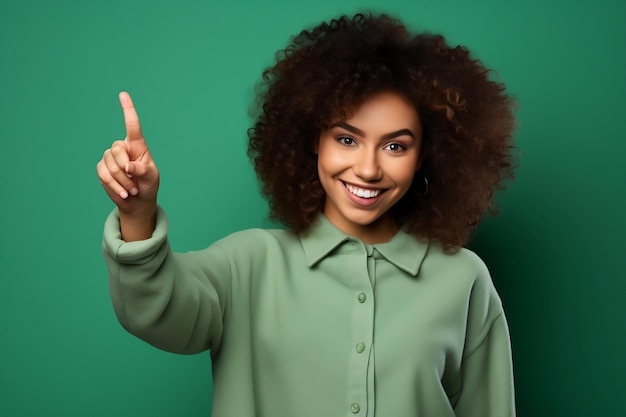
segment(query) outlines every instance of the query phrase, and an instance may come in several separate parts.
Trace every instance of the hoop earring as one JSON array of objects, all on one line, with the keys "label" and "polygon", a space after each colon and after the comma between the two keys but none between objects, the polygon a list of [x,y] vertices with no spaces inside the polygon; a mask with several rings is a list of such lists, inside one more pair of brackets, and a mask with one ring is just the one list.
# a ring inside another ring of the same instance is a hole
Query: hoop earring
[{"label": "hoop earring", "polygon": [[419,197],[423,198],[427,195],[429,188],[429,183],[427,177],[422,173],[418,171],[415,175],[421,177],[422,182],[422,186],[421,187],[417,187],[415,188],[416,192]]}]

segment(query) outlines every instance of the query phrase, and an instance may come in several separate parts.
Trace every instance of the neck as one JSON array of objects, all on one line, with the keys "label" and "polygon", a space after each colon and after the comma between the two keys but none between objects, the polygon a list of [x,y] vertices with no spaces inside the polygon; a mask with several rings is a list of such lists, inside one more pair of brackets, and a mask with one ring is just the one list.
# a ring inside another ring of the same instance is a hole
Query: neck
[{"label": "neck", "polygon": [[343,224],[336,224],[330,219],[331,223],[341,231],[362,241],[365,243],[370,244],[384,243],[390,241],[399,230],[397,223],[391,214],[388,213],[379,218],[374,222],[366,225],[351,224],[347,225]]}]

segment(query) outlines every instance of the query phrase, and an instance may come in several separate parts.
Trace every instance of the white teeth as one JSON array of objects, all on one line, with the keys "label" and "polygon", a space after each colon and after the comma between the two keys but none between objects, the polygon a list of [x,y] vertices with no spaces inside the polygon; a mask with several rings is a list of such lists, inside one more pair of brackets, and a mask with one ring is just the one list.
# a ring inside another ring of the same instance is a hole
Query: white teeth
[{"label": "white teeth", "polygon": [[369,190],[356,187],[353,186],[349,184],[345,184],[348,190],[353,194],[359,197],[364,198],[372,198],[376,197],[381,194],[381,190]]}]

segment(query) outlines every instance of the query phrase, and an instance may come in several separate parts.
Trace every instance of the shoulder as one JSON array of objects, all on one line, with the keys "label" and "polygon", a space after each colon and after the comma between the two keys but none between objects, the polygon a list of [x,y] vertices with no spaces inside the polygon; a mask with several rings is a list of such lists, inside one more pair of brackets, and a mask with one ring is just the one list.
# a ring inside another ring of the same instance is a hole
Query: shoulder
[{"label": "shoulder", "polygon": [[438,242],[430,242],[427,255],[424,262],[429,264],[433,267],[453,274],[465,276],[474,280],[491,281],[490,273],[485,263],[476,253],[469,249],[465,248],[461,248],[453,252],[444,251],[443,247]]},{"label": "shoulder", "polygon": [[237,245],[244,245],[264,243],[269,244],[280,244],[291,243],[295,241],[299,241],[298,236],[294,233],[288,230],[278,229],[272,229],[252,228],[235,232],[219,240],[215,243],[222,246]]},{"label": "shoulder", "polygon": [[440,245],[431,243],[428,253],[422,266],[422,271],[432,279],[441,280],[447,283],[452,287],[460,288],[466,295],[468,303],[479,305],[492,312],[500,311],[501,307],[500,298],[494,286],[490,272],[486,264],[476,253],[469,249],[462,248],[455,252],[451,253],[444,251]]},{"label": "shoulder", "polygon": [[272,265],[276,265],[277,261],[287,259],[298,261],[298,254],[303,252],[297,237],[288,231],[265,229],[248,229],[235,232],[220,239],[202,249],[185,252],[175,252],[174,255],[178,262],[188,268],[193,267],[204,271],[212,275],[229,276],[233,277],[237,275],[246,276],[258,275],[261,271]]},{"label": "shoulder", "polygon": [[486,264],[479,256],[479,255],[467,248],[461,248],[458,252],[451,256],[456,262],[464,268],[466,268],[473,278],[473,289],[474,297],[481,293],[481,298],[491,299],[499,299],[495,289],[490,272]]},{"label": "shoulder", "polygon": [[215,242],[212,246],[220,249],[229,254],[240,256],[250,256],[252,255],[265,256],[271,253],[287,251],[301,246],[297,235],[288,230],[276,229],[269,229],[253,228],[235,232]]}]

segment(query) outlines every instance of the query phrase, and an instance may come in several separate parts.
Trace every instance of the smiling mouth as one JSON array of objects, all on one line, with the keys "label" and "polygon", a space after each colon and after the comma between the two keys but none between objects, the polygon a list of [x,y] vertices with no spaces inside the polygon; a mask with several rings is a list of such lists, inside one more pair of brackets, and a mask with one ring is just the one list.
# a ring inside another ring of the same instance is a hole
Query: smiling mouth
[{"label": "smiling mouth", "polygon": [[358,197],[367,199],[371,198],[375,198],[381,195],[386,190],[376,189],[366,189],[354,186],[350,184],[343,182],[344,186],[346,187],[349,192]]}]

